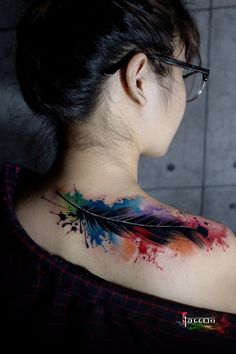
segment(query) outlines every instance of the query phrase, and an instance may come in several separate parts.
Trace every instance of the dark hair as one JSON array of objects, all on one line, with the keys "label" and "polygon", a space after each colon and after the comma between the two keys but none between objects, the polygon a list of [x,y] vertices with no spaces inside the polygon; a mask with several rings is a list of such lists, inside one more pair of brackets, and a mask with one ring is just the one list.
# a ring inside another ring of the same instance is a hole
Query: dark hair
[{"label": "dark hair", "polygon": [[182,0],[90,0],[80,2],[76,0],[49,0],[47,1],[35,1],[29,5],[23,16],[17,24],[16,38],[17,42],[16,55],[16,72],[21,91],[26,102],[36,116],[46,116],[44,131],[45,136],[48,128],[55,139],[50,138],[51,143],[59,139],[66,145],[67,128],[73,123],[86,122],[89,116],[104,99],[104,88],[108,79],[103,73],[108,66],[118,61],[133,48],[146,54],[159,80],[171,73],[171,67],[151,58],[153,53],[169,56],[173,56],[175,45],[175,39],[179,38],[185,47],[186,61],[190,62],[197,57],[201,63],[199,51],[200,43],[200,36],[196,23]]}]

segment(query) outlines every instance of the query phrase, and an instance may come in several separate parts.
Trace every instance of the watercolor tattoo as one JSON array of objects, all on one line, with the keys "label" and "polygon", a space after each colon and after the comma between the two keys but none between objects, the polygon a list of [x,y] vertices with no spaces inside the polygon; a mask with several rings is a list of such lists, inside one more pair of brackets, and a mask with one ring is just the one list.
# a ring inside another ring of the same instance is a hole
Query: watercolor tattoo
[{"label": "watercolor tattoo", "polygon": [[155,205],[148,200],[141,196],[119,199],[111,205],[104,202],[105,198],[98,199],[95,201],[91,199],[85,199],[81,193],[75,187],[73,192],[55,192],[60,196],[61,200],[60,206],[43,196],[41,198],[55,205],[61,209],[59,213],[52,211],[49,212],[56,215],[60,218],[56,223],[62,227],[70,227],[66,234],[75,233],[79,235],[83,234],[86,247],[102,247],[105,252],[112,249],[117,250],[118,248],[123,260],[136,262],[140,258],[154,264],[163,271],[163,269],[158,263],[158,255],[166,252],[167,248],[172,252],[174,256],[180,255],[187,256],[196,251],[196,248],[204,249],[208,252],[212,250],[214,245],[221,248],[225,251],[225,247],[229,247],[225,241],[227,234],[227,227],[223,224],[219,224],[213,221],[212,222],[200,216],[196,217],[190,214],[186,215],[182,210],[176,209],[174,214],[171,209],[164,205]]}]

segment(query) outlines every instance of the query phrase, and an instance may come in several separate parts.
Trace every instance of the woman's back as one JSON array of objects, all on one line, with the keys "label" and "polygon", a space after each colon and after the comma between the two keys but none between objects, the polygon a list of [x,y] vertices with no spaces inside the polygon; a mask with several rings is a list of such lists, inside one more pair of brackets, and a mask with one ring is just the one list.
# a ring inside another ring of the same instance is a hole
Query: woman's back
[{"label": "woman's back", "polygon": [[[156,200],[144,192],[134,197],[130,196],[114,199],[111,192],[109,203],[90,195],[90,199],[78,199],[79,191],[71,193],[61,193],[61,196],[46,193],[37,194],[29,200],[19,197],[14,201],[18,220],[32,239],[50,253],[57,255],[72,263],[83,267],[99,277],[120,285],[167,299],[190,305],[236,314],[236,237],[227,226],[213,220],[187,213]],[[86,210],[96,216],[95,220],[96,224],[93,228],[89,228],[90,219],[83,214],[84,227],[80,227],[81,216],[78,209],[82,206],[84,211],[86,203],[90,206]],[[105,232],[112,223],[112,238],[106,238]],[[113,211],[118,213],[109,217],[110,224],[104,223],[104,217]],[[73,217],[68,214],[72,211],[69,207],[74,204],[78,207]],[[25,195],[26,188],[22,188],[21,195]],[[62,197],[69,199],[66,203]],[[134,222],[133,229],[129,226]],[[150,228],[154,223],[156,228]],[[30,182],[26,182],[28,189]]]},{"label": "woman's back", "polygon": [[[51,255],[37,244],[26,232],[19,222],[15,213],[15,198],[21,186],[21,182],[36,176],[34,172],[11,163],[2,165],[0,189],[1,204],[0,269],[2,309],[1,316],[4,327],[1,333],[1,342],[7,344],[9,348],[17,342],[18,348],[33,350],[31,345],[42,348],[49,347],[61,349],[65,346],[69,349],[77,345],[79,350],[84,353],[110,353],[112,347],[113,354],[125,350],[130,353],[153,353],[154,348],[158,348],[158,353],[168,354],[174,350],[177,353],[197,353],[204,347],[208,353],[234,353],[236,340],[236,316],[228,313],[210,310],[202,304],[202,308],[186,305],[188,298],[178,285],[183,279],[183,288],[197,269],[190,266],[189,270],[185,267],[186,275],[178,277],[180,270],[178,264],[175,272],[172,262],[162,262],[163,272],[172,277],[170,282],[160,286],[155,286],[166,277],[160,278],[159,273],[147,268],[143,264],[138,267],[131,262],[120,265],[110,258],[105,262],[109,269],[105,269],[104,262],[106,255],[96,257],[98,268],[87,261],[85,252],[80,253],[82,266],[77,266],[59,256]],[[226,287],[221,285],[216,289],[217,282],[205,277],[205,287],[213,285],[217,293]],[[196,282],[203,280],[201,263],[200,271],[196,278]],[[193,299],[199,302],[194,292],[187,289],[187,295],[191,293]],[[148,294],[148,292],[160,293],[164,298]],[[171,298],[183,299],[183,302],[177,302],[166,299]],[[42,218],[36,229],[41,232]],[[123,277],[116,275],[119,271],[127,274]],[[142,291],[129,289],[129,287],[138,288]],[[197,286],[193,286],[199,295]],[[172,288],[167,288],[174,281]],[[204,290],[202,283],[199,290]],[[212,304],[216,303],[212,296]],[[190,281],[190,286],[195,283]],[[130,270],[126,270],[130,264]],[[219,267],[220,262],[216,261]]]}]

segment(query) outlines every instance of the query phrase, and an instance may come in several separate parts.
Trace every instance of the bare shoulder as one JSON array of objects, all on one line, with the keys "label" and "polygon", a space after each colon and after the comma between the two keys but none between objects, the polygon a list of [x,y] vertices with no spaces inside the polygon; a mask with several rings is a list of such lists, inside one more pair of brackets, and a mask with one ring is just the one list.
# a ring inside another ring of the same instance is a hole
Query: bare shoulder
[{"label": "bare shoulder", "polygon": [[[146,286],[152,288],[149,291],[154,293],[158,296],[178,302],[219,311],[227,312],[236,314],[236,236],[228,226],[218,221],[209,219],[203,216],[194,215],[169,205],[160,204],[175,219],[169,218],[170,222],[169,227],[173,226],[171,236],[167,232],[165,235],[169,241],[163,247],[163,251],[158,258],[158,263],[162,271],[153,271],[153,280]],[[168,221],[166,224],[168,230]],[[156,205],[160,205],[159,201]]]},{"label": "bare shoulder", "polygon": [[[194,215],[170,205],[165,204],[144,194],[140,197],[120,199],[115,203],[111,202],[99,211],[97,207],[93,210],[93,203],[89,200],[89,213],[86,213],[84,201],[83,208],[69,209],[61,209],[61,201],[58,206],[46,205],[44,199],[30,204],[24,203],[16,207],[17,215],[22,225],[34,241],[47,250],[61,256],[66,260],[84,267],[100,277],[123,286],[181,303],[204,308],[236,314],[236,237],[227,225],[220,222],[202,216]],[[76,206],[80,207],[80,199],[76,198]],[[42,227],[38,230],[41,220],[45,220]]]}]

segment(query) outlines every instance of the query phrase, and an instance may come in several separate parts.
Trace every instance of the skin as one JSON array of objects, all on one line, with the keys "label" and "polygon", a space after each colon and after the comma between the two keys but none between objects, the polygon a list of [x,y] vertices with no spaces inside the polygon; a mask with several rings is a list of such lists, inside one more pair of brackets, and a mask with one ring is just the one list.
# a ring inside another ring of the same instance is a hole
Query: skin
[{"label": "skin", "polygon": [[[80,190],[87,191],[89,185],[89,194],[93,196],[98,193],[98,189],[109,196],[119,195],[123,193],[143,192],[137,177],[139,159],[141,155],[157,157],[163,156],[168,150],[182,120],[186,105],[186,90],[182,75],[183,69],[175,66],[172,67],[175,80],[173,86],[174,93],[170,95],[168,107],[161,97],[163,90],[155,80],[155,76],[148,63],[148,59],[144,53],[137,53],[130,61],[125,72],[118,71],[108,79],[108,100],[89,118],[90,126],[84,129],[92,129],[98,131],[97,136],[92,139],[102,145],[79,151],[68,150],[61,159],[57,173],[48,179],[49,189],[60,187],[70,186],[74,184],[79,185]],[[86,134],[81,126],[77,130],[74,126],[70,132],[71,140],[81,141]],[[126,136],[126,140],[121,138],[110,130],[105,131],[102,124],[104,112],[109,112],[108,125],[122,136]],[[174,56],[181,60],[185,60],[184,48],[178,47]]]},{"label": "skin", "polygon": [[[15,204],[17,217],[30,236],[42,247],[50,252],[61,256],[72,263],[85,267],[93,273],[109,281],[138,290],[176,301],[236,313],[236,301],[227,301],[230,305],[226,306],[225,299],[230,300],[227,288],[226,293],[219,291],[220,282],[227,271],[227,265],[230,264],[232,276],[236,273],[235,255],[236,251],[235,237],[225,225],[202,217],[193,215],[165,204],[149,196],[138,183],[137,172],[140,155],[160,157],[166,153],[181,123],[186,107],[186,91],[181,68],[173,66],[172,92],[168,92],[168,105],[162,100],[163,88],[159,85],[144,53],[139,53],[133,56],[124,70],[118,70],[107,82],[107,98],[89,119],[90,124],[70,129],[69,140],[80,143],[87,129],[96,145],[82,150],[67,149],[54,171],[19,197]],[[154,217],[159,227],[151,230],[146,227],[144,218],[138,221],[145,226],[139,227],[129,224],[119,223],[120,234],[113,233],[101,234],[97,225],[92,229],[81,223],[81,216],[87,206],[90,213],[98,206],[94,214],[101,212],[99,219],[104,222],[108,212],[117,210],[120,206],[128,208],[124,214],[130,218],[130,213],[143,217],[148,215]],[[172,226],[176,222],[187,230],[193,230],[195,240],[180,232],[177,237],[168,232],[167,242],[160,242],[161,225]],[[184,47],[178,45],[174,54],[177,59],[185,61]],[[108,112],[104,126],[104,112]],[[198,286],[207,282],[207,288]],[[218,263],[217,275],[215,271],[216,262]],[[215,302],[211,301],[214,293]],[[216,298],[215,293],[221,294]],[[105,129],[106,125],[112,129]]]}]

